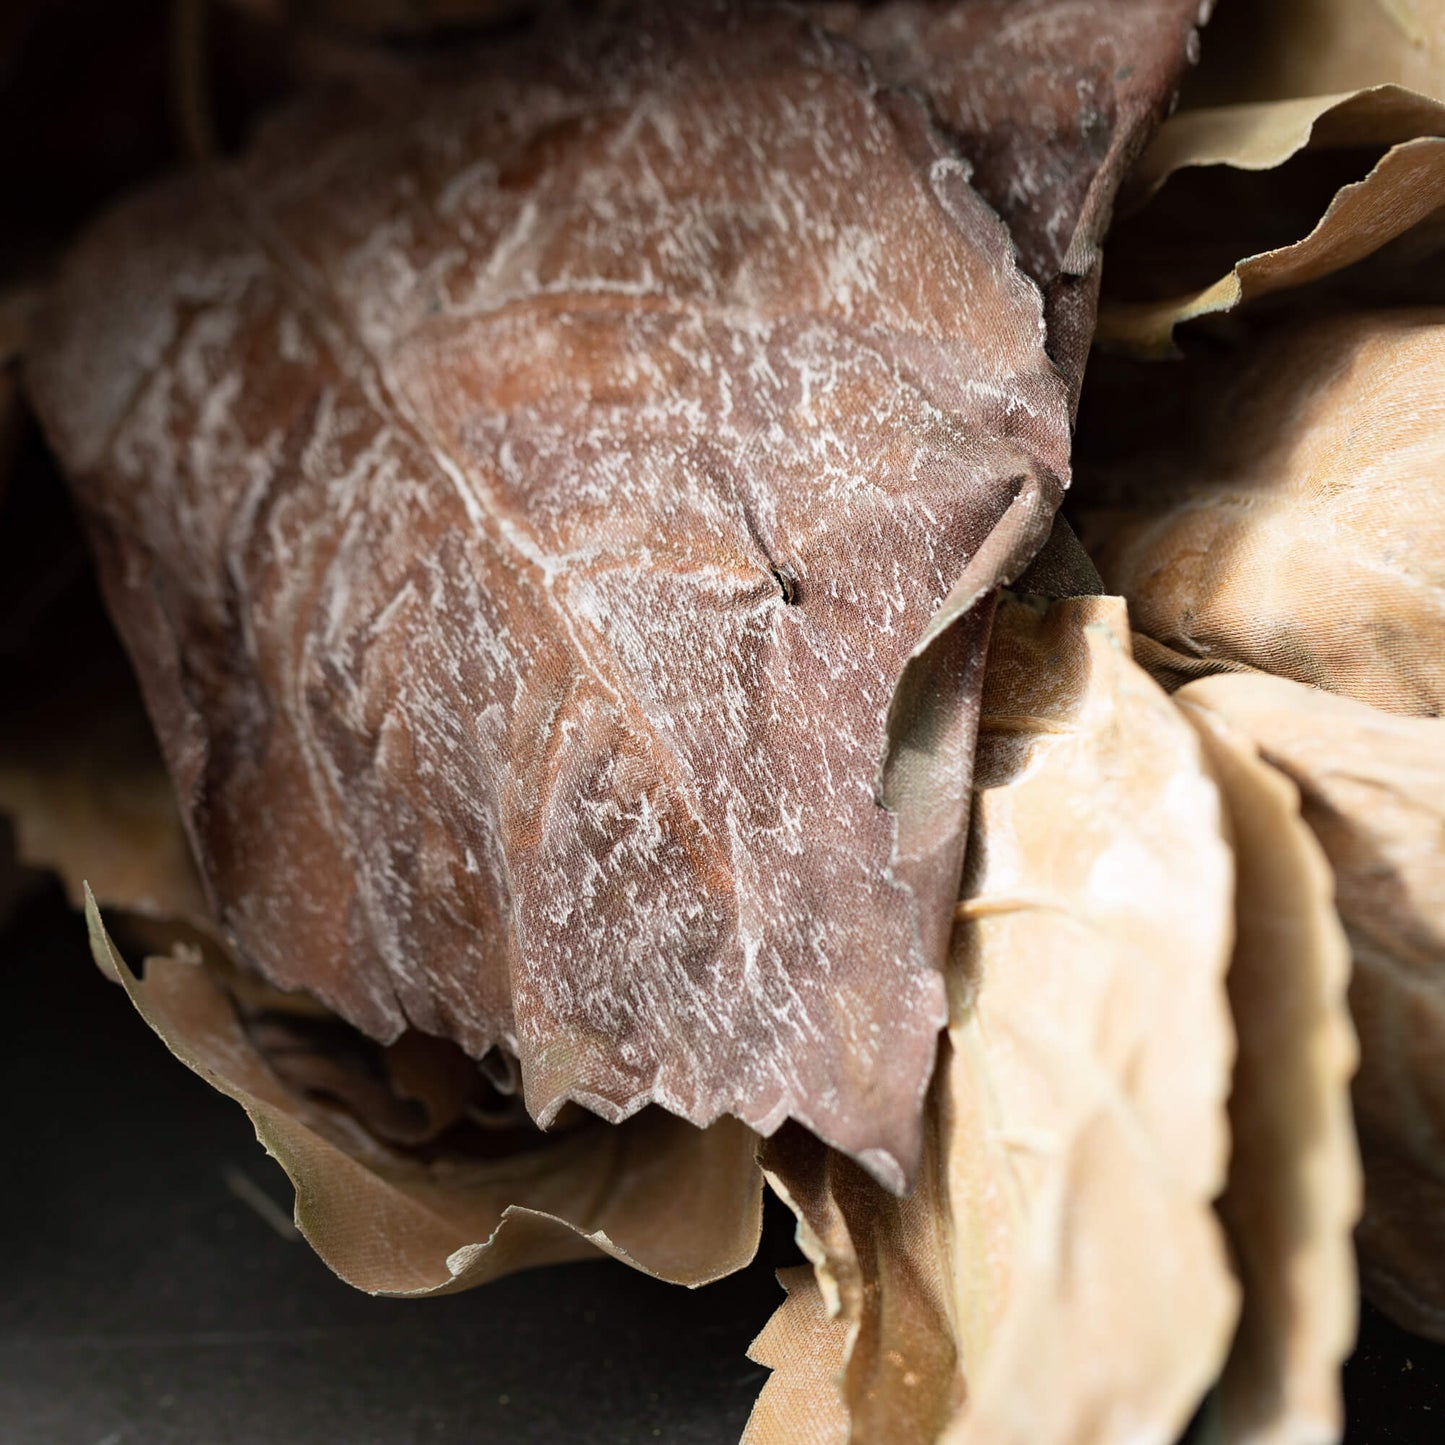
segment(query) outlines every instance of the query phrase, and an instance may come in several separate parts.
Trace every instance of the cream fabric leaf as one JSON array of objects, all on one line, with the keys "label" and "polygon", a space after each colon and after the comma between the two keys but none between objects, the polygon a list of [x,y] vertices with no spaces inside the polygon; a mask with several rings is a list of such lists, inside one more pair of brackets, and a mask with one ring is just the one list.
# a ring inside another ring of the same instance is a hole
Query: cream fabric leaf
[{"label": "cream fabric leaf", "polygon": [[[1144,209],[1114,236],[1112,270],[1100,308],[1097,342],[1117,351],[1147,357],[1176,355],[1175,327],[1335,275],[1417,232],[1433,238],[1445,209],[1445,104],[1394,86],[1381,86],[1364,92],[1184,111],[1165,124],[1134,175],[1125,202]],[[1289,172],[1267,192],[1231,198],[1232,204],[1173,194],[1194,184],[1191,172],[1210,178],[1210,167],[1267,172],[1307,154],[1318,164],[1334,151],[1355,173],[1323,202],[1304,184],[1297,199],[1288,191]],[[1228,270],[1202,278],[1179,293],[1169,286],[1180,256],[1197,272],[1196,254],[1229,256]],[[1281,224],[1294,227],[1288,238],[1251,252],[1251,239],[1278,233]],[[1171,189],[1169,206],[1146,204],[1167,182]],[[1273,208],[1283,213],[1278,223],[1259,217]],[[1314,216],[1314,224],[1300,223],[1301,214]]]},{"label": "cream fabric leaf", "polygon": [[1219,1385],[1217,1405],[1224,1439],[1239,1445],[1291,1445],[1340,1439],[1344,1422],[1340,1370],[1355,1341],[1358,1293],[1352,1232],[1360,1211],[1362,1181],[1350,1105],[1350,1082],[1359,1056],[1346,998],[1350,967],[1348,943],[1334,907],[1331,867],[1300,813],[1300,794],[1286,776],[1262,761],[1250,740],[1200,703],[1191,687],[1176,697],[1196,729],[1225,800],[1236,861],[1235,942],[1227,983],[1239,1045],[1230,1094],[1231,1152],[1228,1186],[1218,1206],[1231,1238],[1244,1290],[1239,1330]]},{"label": "cream fabric leaf", "polygon": [[1188,104],[1201,106],[1333,93],[1393,82],[1445,101],[1445,4],[1440,0],[1270,0],[1266,3],[1225,3],[1212,23],[1203,62],[1188,91]]},{"label": "cream fabric leaf", "polygon": [[1354,313],[1280,327],[1239,353],[1190,360],[1181,368],[1135,367],[1109,415],[1120,421],[1124,405],[1168,417],[1154,435],[1127,446],[1113,459],[1081,460],[1080,535],[1110,589],[1127,596],[1135,627],[1187,657],[1234,662],[1329,689],[1395,712],[1437,716],[1445,706],[1445,429],[1445,308]]},{"label": "cream fabric leaf", "polygon": [[849,1422],[839,1389],[847,1351],[848,1329],[839,1316],[830,1314],[814,1269],[803,1264],[779,1271],[778,1278],[788,1295],[749,1349],[749,1358],[772,1370],[750,1416],[740,1445],[846,1445]]},{"label": "cream fabric leaf", "polygon": [[1301,792],[1304,818],[1315,832],[1334,871],[1337,901],[1353,953],[1350,1003],[1360,1041],[1361,1063],[1352,1090],[1365,1172],[1365,1210],[1357,1234],[1364,1286],[1371,1297],[1407,1328],[1445,1340],[1445,966],[1445,720],[1395,717],[1356,702],[1277,678],[1220,676],[1192,683],[1179,694],[1223,717],[1252,739],[1265,759],[1288,775]]},{"label": "cream fabric leaf", "polygon": [[800,1131],[781,1133],[763,1146],[764,1170],[794,1211],[834,1326],[828,1345],[846,1354],[842,1391],[855,1441],[1069,1442],[1174,1438],[1221,1369],[1235,1325],[1239,1301],[1212,1204],[1225,1182],[1232,1033],[1225,996],[1233,875],[1217,793],[1190,725],[1129,656],[1127,620],[1118,598],[1059,602],[1044,613],[1015,600],[1002,604],[990,655],[976,775],[975,817],[950,979],[951,1021],[928,1114],[923,1170],[913,1196],[897,1201]]}]

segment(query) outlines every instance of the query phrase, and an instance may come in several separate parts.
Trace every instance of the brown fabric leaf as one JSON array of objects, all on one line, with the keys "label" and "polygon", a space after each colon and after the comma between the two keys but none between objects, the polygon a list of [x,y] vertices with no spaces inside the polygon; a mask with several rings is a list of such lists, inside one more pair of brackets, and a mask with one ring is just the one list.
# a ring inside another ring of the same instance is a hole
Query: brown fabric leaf
[{"label": "brown fabric leaf", "polygon": [[1398,717],[1282,679],[1259,677],[1215,677],[1192,684],[1179,695],[1220,714],[1253,740],[1264,758],[1288,775],[1301,792],[1304,818],[1315,832],[1335,873],[1336,898],[1353,953],[1350,1005],[1360,1040],[1361,1060],[1352,1093],[1365,1171],[1365,1211],[1357,1233],[1363,1281],[1369,1295],[1406,1328],[1445,1340],[1445,1029],[1445,720]]},{"label": "brown fabric leaf", "polygon": [[761,1184],[753,1157],[755,1137],[728,1118],[703,1131],[652,1109],[616,1127],[596,1121],[552,1140],[532,1127],[518,1147],[494,1160],[428,1165],[335,1126],[335,1120],[284,1086],[247,1034],[227,996],[198,963],[174,958],[150,959],[143,980],[132,975],[108,939],[93,899],[87,899],[87,919],[97,964],[121,981],[141,1014],[181,1062],[246,1109],[265,1148],[278,1160],[296,1188],[295,1223],[317,1252],[343,1280],[369,1293],[412,1297],[454,1292],[533,1265],[606,1254],[666,1280],[695,1286],[740,1268],[755,1252],[761,1221]]},{"label": "brown fabric leaf", "polygon": [[[1130,190],[1138,199],[1164,193],[1116,230],[1110,241],[1110,281],[1100,307],[1097,340],[1110,349],[1147,357],[1175,355],[1174,328],[1201,317],[1228,312],[1279,292],[1316,283],[1387,250],[1396,273],[1401,237],[1437,256],[1445,233],[1445,104],[1391,85],[1358,93],[1187,111],[1167,122],[1131,180]],[[1406,300],[1420,297],[1397,273],[1394,293]],[[1425,263],[1414,257],[1413,277]]]},{"label": "brown fabric leaf", "polygon": [[[987,596],[1045,537],[1067,464],[1066,397],[1043,351],[1039,302],[1000,226],[916,101],[878,93],[856,56],[793,18],[691,7],[467,64],[466,78],[331,94],[272,126],[240,166],[192,176],[121,207],[73,253],[39,327],[29,386],[87,516],[111,607],[138,668],[208,885],[246,960],[281,986],[303,986],[382,1041],[412,1025],[481,1055],[498,1043],[520,1057],[528,1107],[544,1124],[571,1098],[615,1121],[652,1101],[700,1124],[728,1111],[767,1132],[791,1114],[900,1188],[919,1154],[919,1113],[944,1010],[940,969],[961,860]],[[888,708],[900,681],[918,707]]]},{"label": "brown fabric leaf", "polygon": [[1348,1011],[1349,948],[1333,903],[1333,875],[1318,844],[1301,817],[1299,793],[1283,774],[1261,761],[1251,742],[1200,703],[1192,686],[1177,697],[1198,733],[1225,800],[1236,863],[1235,942],[1227,981],[1238,1046],[1229,1101],[1231,1144],[1228,1185],[1218,1207],[1231,1239],[1244,1295],[1238,1331],[1218,1388],[1217,1406],[1224,1440],[1269,1445],[1339,1439],[1344,1425],[1340,1370],[1355,1341],[1358,1291],[1351,1233],[1360,1213],[1361,1175],[1348,1089],[1357,1061],[1357,1044]]},{"label": "brown fabric leaf", "polygon": [[[990,656],[976,772],[976,806],[950,982],[951,1022],[931,1102],[923,1167],[913,1196],[900,1201],[799,1130],[783,1130],[763,1146],[764,1170],[800,1218],[799,1235],[835,1324],[821,1344],[848,1351],[844,1388],[854,1441],[1076,1442],[1174,1438],[1220,1370],[1236,1320],[1237,1300],[1212,1202],[1224,1183],[1232,1035],[1224,993],[1233,880],[1217,794],[1188,723],[1128,656],[1128,626],[1118,598],[1061,601],[1044,612],[1014,600],[1001,605]],[[812,1382],[826,1406],[827,1369],[817,1368]]]},{"label": "brown fabric leaf", "polygon": [[1075,390],[1081,380],[1093,330],[1102,238],[1110,221],[1115,193],[1153,131],[1170,109],[1200,47],[1197,27],[1207,20],[1213,5],[1196,0],[886,0],[879,4],[818,4],[824,22],[867,50],[882,79],[924,92],[972,167],[971,183],[1008,224],[1024,268],[1044,291],[1051,354]]},{"label": "brown fabric leaf", "polygon": [[[1133,367],[1092,425],[1097,431],[1118,418],[1114,456],[1081,450],[1082,503],[1076,518],[1082,540],[1110,588],[1126,595],[1137,628],[1188,657],[1229,660],[1329,689],[1395,712],[1438,715],[1445,699],[1445,501],[1438,481],[1445,465],[1445,309],[1401,310],[1346,315],[1278,328],[1244,350],[1168,368]],[[1157,424],[1143,437],[1129,438],[1130,417],[1153,415]]]}]

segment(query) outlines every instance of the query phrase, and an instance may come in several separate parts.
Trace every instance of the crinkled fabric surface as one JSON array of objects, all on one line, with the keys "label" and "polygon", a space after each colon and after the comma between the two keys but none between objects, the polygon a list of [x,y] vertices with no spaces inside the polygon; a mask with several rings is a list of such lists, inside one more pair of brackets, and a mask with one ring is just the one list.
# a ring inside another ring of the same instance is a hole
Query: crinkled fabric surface
[{"label": "crinkled fabric surface", "polygon": [[820,3],[816,8],[827,24],[864,48],[885,80],[921,90],[972,166],[972,183],[1008,224],[1024,268],[1044,290],[1052,355],[1076,391],[1082,377],[1094,328],[1101,241],[1112,217],[1114,197],[1133,162],[1171,108],[1186,74],[1200,53],[1198,27],[1210,17],[1211,0],[885,0],[875,4]]},{"label": "crinkled fabric surface", "polygon": [[1038,294],[1014,264],[1011,242],[917,102],[877,88],[855,53],[790,18],[706,8],[598,31],[550,53],[530,43],[480,76],[328,95],[272,125],[238,166],[188,177],[124,205],[72,254],[39,327],[29,386],[86,514],[112,611],[136,663],[219,923],[242,957],[279,985],[307,988],[378,1039],[412,1026],[455,1039],[476,1057],[498,1043],[519,1056],[528,1106],[545,1123],[571,1098],[614,1120],[653,1102],[701,1124],[729,1112],[766,1132],[791,1115],[900,1188],[918,1159],[920,1109],[944,1012],[941,967],[963,848],[987,595],[1040,545],[1068,469],[1066,392],[1044,353]]}]

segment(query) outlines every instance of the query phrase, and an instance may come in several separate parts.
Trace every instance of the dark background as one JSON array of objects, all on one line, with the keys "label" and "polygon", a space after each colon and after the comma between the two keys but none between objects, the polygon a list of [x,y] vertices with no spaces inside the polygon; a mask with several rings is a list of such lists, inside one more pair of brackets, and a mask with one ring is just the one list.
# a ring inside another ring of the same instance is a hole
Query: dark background
[{"label": "dark background", "polygon": [[[771,1214],[759,1260],[743,1274],[696,1292],[658,1283],[612,1262],[554,1267],[509,1278],[464,1295],[414,1302],[371,1299],[339,1283],[299,1240],[285,1238],[263,1214],[290,1217],[290,1187],[259,1146],[242,1111],[180,1066],[89,961],[82,925],[53,884],[30,894],[0,936],[0,1140],[0,1443],[10,1445],[430,1445],[434,1442],[576,1442],[580,1445],[733,1445],[766,1375],[744,1352],[781,1298],[772,1270],[794,1257],[788,1218]],[[1346,1371],[1351,1443],[1405,1445],[1445,1441],[1445,1348],[1405,1334],[1367,1306],[1360,1345]],[[243,1202],[236,1189],[275,1201],[273,1210]]]}]

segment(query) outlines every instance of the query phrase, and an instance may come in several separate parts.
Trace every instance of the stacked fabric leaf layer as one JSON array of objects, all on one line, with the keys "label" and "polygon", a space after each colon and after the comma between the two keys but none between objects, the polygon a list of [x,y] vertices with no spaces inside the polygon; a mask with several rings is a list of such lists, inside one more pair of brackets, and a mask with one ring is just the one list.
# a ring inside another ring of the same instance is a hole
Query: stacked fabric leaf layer
[{"label": "stacked fabric leaf layer", "polygon": [[[302,56],[300,95],[266,120],[241,156],[166,180],[95,221],[56,267],[25,330],[25,391],[70,485],[160,750],[129,700],[0,718],[0,798],[26,859],[59,869],[86,910],[96,959],[181,1060],[243,1106],[297,1188],[296,1222],[338,1275],[373,1293],[428,1295],[597,1251],[689,1286],[742,1267],[756,1249],[765,1186],[793,1209],[805,1258],[753,1353],[772,1369],[748,1441],[1169,1441],[1198,1411],[1226,1440],[1331,1440],[1343,1428],[1337,1374],[1355,1333],[1357,1236],[1364,1286],[1407,1327],[1445,1338],[1445,508],[1445,297],[1435,297],[1445,239],[1445,71],[1436,42],[1323,0],[1213,24],[1195,0],[881,0],[881,4],[564,6],[492,34],[478,5],[476,43],[398,55],[309,19],[262,7]],[[107,930],[157,956],[133,972]]]}]

